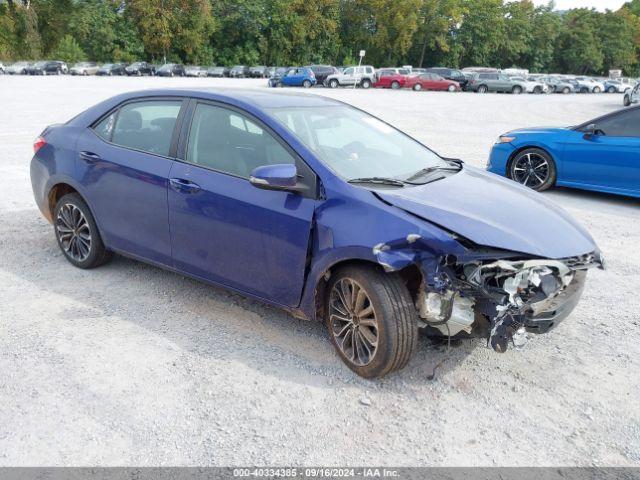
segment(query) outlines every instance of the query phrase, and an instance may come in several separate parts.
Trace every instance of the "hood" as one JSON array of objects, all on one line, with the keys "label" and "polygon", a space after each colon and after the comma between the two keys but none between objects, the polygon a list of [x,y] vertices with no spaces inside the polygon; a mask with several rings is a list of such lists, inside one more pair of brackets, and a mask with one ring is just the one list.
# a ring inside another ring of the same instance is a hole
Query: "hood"
[{"label": "hood", "polygon": [[460,172],[426,185],[392,190],[376,190],[377,195],[387,202],[410,213],[458,234],[480,245],[508,250],[545,258],[557,259],[586,254],[598,249],[590,234],[576,222],[562,209],[538,193],[502,177],[465,165]]},{"label": "hood", "polygon": [[569,131],[568,127],[533,127],[529,128],[524,128],[512,130],[502,135],[508,135],[529,134],[554,134],[561,133]]}]

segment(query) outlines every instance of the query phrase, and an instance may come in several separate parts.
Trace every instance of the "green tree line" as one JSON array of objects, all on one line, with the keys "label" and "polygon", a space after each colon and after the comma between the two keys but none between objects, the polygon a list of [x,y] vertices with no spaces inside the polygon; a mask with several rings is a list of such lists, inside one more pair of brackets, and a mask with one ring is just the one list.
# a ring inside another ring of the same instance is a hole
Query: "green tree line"
[{"label": "green tree line", "polygon": [[367,50],[365,63],[380,66],[410,65],[463,67],[468,66],[520,67],[536,71],[583,74],[604,74],[610,69],[622,69],[626,75],[638,75],[640,71],[640,0],[632,0],[618,10],[601,12],[585,8],[556,12],[553,3],[537,7],[529,0],[233,0],[0,0],[0,61],[54,58],[72,62],[86,59],[100,62],[146,60],[157,62],[167,61],[209,65],[253,64],[282,65],[325,63],[342,65],[356,63],[359,50]]}]

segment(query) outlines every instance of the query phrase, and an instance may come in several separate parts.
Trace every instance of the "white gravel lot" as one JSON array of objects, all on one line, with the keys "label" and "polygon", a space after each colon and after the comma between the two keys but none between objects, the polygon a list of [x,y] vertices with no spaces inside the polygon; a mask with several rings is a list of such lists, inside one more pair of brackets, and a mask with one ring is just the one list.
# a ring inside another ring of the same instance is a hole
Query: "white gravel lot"
[{"label": "white gravel lot", "polygon": [[[640,200],[560,189],[546,194],[565,208],[589,229],[607,257],[609,270],[591,272],[583,299],[572,315],[552,333],[532,339],[525,350],[496,354],[479,341],[466,341],[448,353],[422,336],[417,353],[406,370],[377,382],[357,378],[338,359],[321,324],[299,321],[277,310],[163,270],[120,257],[100,269],[85,272],[69,265],[58,250],[51,228],[34,205],[28,174],[33,140],[46,125],[63,121],[101,100],[123,91],[160,86],[264,86],[265,81],[200,79],[36,77],[0,77],[0,431],[0,465],[244,465],[249,464],[437,466],[640,465]],[[510,129],[524,126],[573,124],[621,107],[621,95],[487,95],[315,88],[312,92],[345,100],[403,128],[442,154],[483,166],[495,137]],[[426,380],[432,369],[446,355],[434,381]]]}]

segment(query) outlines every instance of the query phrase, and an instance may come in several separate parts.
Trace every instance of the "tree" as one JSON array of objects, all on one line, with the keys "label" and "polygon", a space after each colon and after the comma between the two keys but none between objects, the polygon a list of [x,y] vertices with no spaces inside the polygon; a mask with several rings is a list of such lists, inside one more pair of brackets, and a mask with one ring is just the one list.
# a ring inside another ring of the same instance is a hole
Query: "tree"
[{"label": "tree", "polygon": [[458,44],[456,37],[457,30],[467,10],[462,0],[423,0],[420,10],[419,26],[415,34],[412,58],[415,58],[414,64],[422,68],[425,64],[425,60],[430,60],[429,65],[444,64],[457,67],[459,59]]},{"label": "tree", "polygon": [[579,74],[600,73],[603,67],[604,58],[600,44],[598,25],[598,11],[582,8],[568,11],[563,18],[561,32],[556,43],[555,60],[557,67],[562,71]]},{"label": "tree", "polygon": [[496,52],[506,42],[505,31],[505,19],[502,0],[466,0],[467,9],[457,34],[460,45],[460,65],[474,65],[478,66],[489,65],[496,57]]},{"label": "tree", "polygon": [[58,59],[70,63],[75,63],[86,59],[86,56],[79,44],[71,35],[65,35],[61,40],[53,55]]}]

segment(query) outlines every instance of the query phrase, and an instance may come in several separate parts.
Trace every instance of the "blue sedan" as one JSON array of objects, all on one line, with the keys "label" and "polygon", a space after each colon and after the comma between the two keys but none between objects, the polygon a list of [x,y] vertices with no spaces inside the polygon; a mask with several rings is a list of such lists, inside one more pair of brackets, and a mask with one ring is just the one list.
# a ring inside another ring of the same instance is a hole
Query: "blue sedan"
[{"label": "blue sedan", "polygon": [[558,128],[532,128],[515,130],[501,135],[493,147],[487,170],[512,179],[534,190],[542,191],[557,185],[629,196],[640,197],[640,106],[608,114],[574,127]]},{"label": "blue sedan", "polygon": [[602,264],[599,250],[590,235],[564,212],[535,192],[455,160],[444,158],[383,121],[338,101],[314,95],[290,95],[267,91],[222,91],[205,90],[158,90],[122,94],[94,106],[64,124],[50,126],[35,140],[30,176],[37,206],[50,222],[62,254],[74,266],[87,269],[103,265],[115,252],[233,290],[286,310],[301,319],[324,320],[336,352],[349,368],[365,378],[379,377],[406,366],[416,348],[419,327],[439,336],[478,335],[501,353],[511,343],[522,346],[529,332],[546,333],[571,313],[580,298],[588,269]]}]

